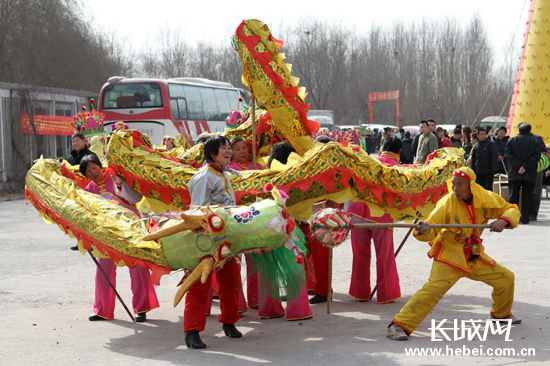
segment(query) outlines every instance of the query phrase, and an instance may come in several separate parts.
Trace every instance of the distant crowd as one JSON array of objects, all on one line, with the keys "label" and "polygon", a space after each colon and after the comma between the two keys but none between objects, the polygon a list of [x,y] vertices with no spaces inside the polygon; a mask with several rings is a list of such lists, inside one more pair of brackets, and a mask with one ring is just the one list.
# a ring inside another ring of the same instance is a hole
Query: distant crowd
[{"label": "distant crowd", "polygon": [[541,152],[548,151],[541,136],[531,133],[531,126],[526,123],[519,124],[519,135],[511,139],[507,134],[507,128],[502,126],[495,130],[491,128],[477,127],[473,129],[468,126],[456,125],[451,135],[443,128],[437,126],[435,121],[431,119],[419,123],[420,132],[412,137],[410,132],[403,129],[386,127],[380,133],[377,129],[367,130],[364,142],[368,154],[380,154],[383,150],[384,142],[392,136],[396,136],[402,140],[402,148],[400,156],[400,164],[425,163],[429,155],[434,151],[441,148],[450,147],[463,149],[466,163],[476,174],[476,182],[489,191],[493,191],[493,182],[495,174],[507,175],[509,188],[509,202],[519,204],[519,195],[522,191],[523,202],[530,201],[526,204],[522,204],[522,217],[521,222],[525,224],[531,221],[536,221],[540,205],[543,182],[550,183],[550,169],[537,173],[537,166]]}]

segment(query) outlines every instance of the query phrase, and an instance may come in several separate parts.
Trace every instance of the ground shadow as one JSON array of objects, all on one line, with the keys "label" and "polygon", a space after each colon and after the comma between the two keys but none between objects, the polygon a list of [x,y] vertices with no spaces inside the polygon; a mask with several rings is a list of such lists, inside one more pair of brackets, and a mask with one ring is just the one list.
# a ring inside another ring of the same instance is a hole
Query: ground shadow
[{"label": "ground shadow", "polygon": [[[444,347],[448,345],[454,347],[479,347],[479,342],[466,341],[432,342],[430,335],[430,320],[455,319],[459,320],[486,319],[490,310],[490,298],[484,297],[448,294],[438,305],[407,342],[395,342],[386,338],[386,327],[408,298],[404,298],[389,304],[355,301],[345,294],[335,294],[331,314],[326,314],[326,304],[312,305],[314,319],[295,322],[288,322],[284,318],[260,320],[252,309],[239,321],[238,326],[244,334],[243,339],[231,339],[224,336],[216,316],[208,317],[206,330],[200,334],[208,346],[207,350],[189,350],[184,346],[182,322],[169,322],[161,320],[150,320],[145,326],[124,322],[124,326],[135,328],[135,333],[127,337],[110,339],[108,346],[110,351],[147,359],[167,361],[176,364],[214,364],[237,365],[261,363],[270,363],[279,365],[312,364],[368,364],[397,365],[399,357],[405,356],[405,347]],[[512,329],[511,336],[514,342],[505,342],[501,335],[489,336],[483,347],[511,347],[515,348],[532,347],[536,349],[536,357],[512,357],[513,361],[550,361],[550,354],[543,342],[548,332],[540,325],[548,323],[549,309],[545,307],[516,301],[513,310],[523,317],[523,324]],[[163,339],[162,345],[151,343],[151,339]]]}]

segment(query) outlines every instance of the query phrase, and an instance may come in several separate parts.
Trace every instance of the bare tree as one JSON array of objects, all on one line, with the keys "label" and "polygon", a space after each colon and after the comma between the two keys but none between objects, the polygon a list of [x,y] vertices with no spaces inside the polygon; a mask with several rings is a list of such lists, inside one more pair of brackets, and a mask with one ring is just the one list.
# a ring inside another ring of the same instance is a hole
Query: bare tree
[{"label": "bare tree", "polygon": [[[80,2],[60,0],[11,0],[0,2],[1,31],[0,38],[0,77],[3,81],[36,85],[87,90],[98,90],[104,81],[115,71],[131,69],[131,65],[127,65],[127,60],[121,58],[122,51],[113,53],[117,48],[115,38],[105,44],[107,39],[93,29],[84,14]],[[119,59],[112,59],[112,55]]]},{"label": "bare tree", "polygon": [[309,94],[308,100],[312,105],[312,109],[327,109],[332,100],[339,83],[344,83],[345,66],[348,62],[348,54],[350,33],[339,25],[328,25],[319,21],[308,21],[298,24],[289,41],[289,58],[293,66],[293,70],[300,79],[301,85],[305,86]]},{"label": "bare tree", "polygon": [[[424,20],[407,24],[399,22],[385,28],[375,25],[365,34],[355,34],[341,24],[335,24],[307,18],[295,26],[281,26],[282,33],[273,36],[286,44],[279,50],[287,55],[286,63],[293,64],[292,72],[309,93],[305,103],[311,103],[311,109],[332,109],[338,122],[349,124],[368,123],[367,96],[369,92],[400,90],[400,123],[415,124],[421,119],[432,118],[441,123],[471,123],[477,116],[481,118],[505,110],[517,67],[517,61],[507,63],[502,70],[495,70],[494,56],[480,17],[476,14],[464,28],[453,17],[435,21]],[[137,55],[115,33],[107,34],[93,27],[79,1],[55,0],[9,0],[0,3],[0,81],[87,90],[98,90],[108,77],[116,75],[169,78],[181,76],[200,77],[229,82],[241,88],[242,68],[237,54],[229,42],[217,45],[204,43],[192,45],[186,42],[183,33],[167,28],[160,28],[155,38]],[[394,119],[393,101],[375,103],[375,121],[392,123]]]}]

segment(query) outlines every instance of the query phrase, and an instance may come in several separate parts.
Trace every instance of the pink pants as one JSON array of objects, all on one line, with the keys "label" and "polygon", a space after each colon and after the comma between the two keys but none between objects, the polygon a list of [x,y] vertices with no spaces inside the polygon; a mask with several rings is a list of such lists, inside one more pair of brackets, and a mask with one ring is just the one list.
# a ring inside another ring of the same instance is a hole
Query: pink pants
[{"label": "pink pants", "polygon": [[380,303],[386,303],[397,299],[401,297],[399,279],[394,255],[393,232],[386,228],[371,229],[369,228],[355,228],[351,230],[351,236],[353,255],[353,261],[351,281],[349,294],[359,300],[369,300],[371,294],[370,275],[371,253],[371,240],[373,241],[376,252],[377,284],[377,301]]},{"label": "pink pants", "polygon": [[[155,308],[159,307],[157,296],[150,280],[150,272],[147,268],[138,267],[129,269],[131,281],[132,298],[133,312],[138,313],[145,312]],[[116,299],[115,292],[112,290],[99,268],[97,268],[95,279],[95,299],[93,313],[107,319],[113,319]],[[98,262],[113,285],[116,289],[116,272],[117,266],[112,260],[105,258],[98,258]]]},{"label": "pink pants", "polygon": [[[286,315],[286,320],[297,320],[311,318],[313,314],[311,310],[306,286],[300,287],[298,298],[287,302]],[[259,303],[258,315],[262,318],[273,318],[282,316],[285,312],[279,299],[274,299],[266,294],[262,300]],[[260,285],[260,281],[258,281],[258,290]],[[259,277],[259,273],[254,274]]]}]

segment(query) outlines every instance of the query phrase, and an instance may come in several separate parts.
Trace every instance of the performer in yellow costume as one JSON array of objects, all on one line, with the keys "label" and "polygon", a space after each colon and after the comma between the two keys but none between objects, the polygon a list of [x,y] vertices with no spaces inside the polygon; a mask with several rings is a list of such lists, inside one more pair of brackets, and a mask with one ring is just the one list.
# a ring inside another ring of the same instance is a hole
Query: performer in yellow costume
[{"label": "performer in yellow costume", "polygon": [[435,208],[425,221],[420,221],[414,234],[419,241],[430,241],[431,248],[428,254],[434,260],[429,280],[407,303],[395,317],[388,328],[387,336],[394,340],[405,340],[420,324],[449,289],[462,277],[483,282],[493,287],[491,317],[498,319],[512,319],[512,324],[519,324],[521,320],[513,317],[511,313],[514,294],[514,274],[508,269],[497,263],[485,253],[480,237],[483,229],[462,228],[442,229],[430,229],[430,224],[486,224],[489,219],[498,219],[491,224],[490,231],[501,232],[506,226],[517,227],[520,216],[517,206],[506,202],[502,197],[484,189],[475,182],[476,175],[469,167],[462,167],[454,172],[448,183],[450,192],[436,204]]}]

